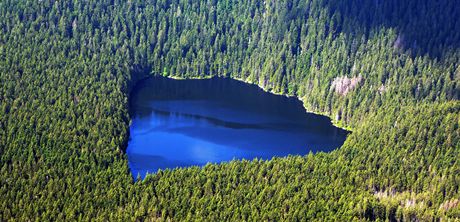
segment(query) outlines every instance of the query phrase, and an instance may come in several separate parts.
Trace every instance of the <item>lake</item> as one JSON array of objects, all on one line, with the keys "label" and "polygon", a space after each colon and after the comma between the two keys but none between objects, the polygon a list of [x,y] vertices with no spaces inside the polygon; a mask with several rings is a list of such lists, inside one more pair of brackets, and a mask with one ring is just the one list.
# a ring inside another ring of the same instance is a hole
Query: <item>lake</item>
[{"label": "lake", "polygon": [[290,155],[304,155],[313,152],[321,151],[328,152],[341,146],[346,138],[348,132],[332,125],[328,117],[307,113],[302,104],[298,99],[273,94],[265,92],[257,86],[230,79],[216,78],[201,80],[177,80],[160,77],[152,77],[138,82],[130,96],[130,113],[132,120],[127,150],[129,166],[134,178],[140,175],[143,179],[147,172],[154,173],[161,169],[192,166],[205,166],[208,162],[217,163],[225,161],[260,158],[268,160],[274,157],[284,157]]}]

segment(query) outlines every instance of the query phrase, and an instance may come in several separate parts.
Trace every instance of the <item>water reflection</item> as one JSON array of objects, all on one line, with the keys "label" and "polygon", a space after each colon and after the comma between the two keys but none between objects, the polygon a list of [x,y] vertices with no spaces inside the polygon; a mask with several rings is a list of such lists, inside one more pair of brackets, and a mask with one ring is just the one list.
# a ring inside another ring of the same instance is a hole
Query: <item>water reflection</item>
[{"label": "water reflection", "polygon": [[197,165],[201,166],[209,162],[220,162],[235,159],[252,159],[256,157],[270,160],[273,156],[304,155],[310,151],[329,151],[340,146],[346,138],[347,132],[331,125],[330,120],[325,117],[306,113],[301,103],[297,99],[274,95],[264,92],[255,86],[228,79],[190,80],[174,80],[165,78],[155,77],[143,81],[137,85],[131,96],[131,115],[133,120],[130,129],[130,138],[127,150],[130,168],[134,176],[140,174],[143,178],[147,172],[155,172],[160,169]]}]

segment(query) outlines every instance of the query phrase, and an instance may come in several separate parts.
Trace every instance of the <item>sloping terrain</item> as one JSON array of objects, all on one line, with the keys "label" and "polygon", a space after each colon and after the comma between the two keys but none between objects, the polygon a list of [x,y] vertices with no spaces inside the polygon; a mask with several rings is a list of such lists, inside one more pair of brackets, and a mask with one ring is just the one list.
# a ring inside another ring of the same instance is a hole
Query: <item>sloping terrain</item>
[{"label": "sloping terrain", "polygon": [[[460,218],[460,152],[460,21],[460,4],[453,0],[377,0],[373,1],[357,0],[257,1],[205,0],[201,1],[171,0],[149,1],[88,0],[84,1],[24,0],[2,0],[0,7],[0,220],[159,220],[257,220],[399,220],[449,218]],[[165,171],[148,177],[142,181],[132,181],[125,153],[129,127],[128,100],[130,89],[145,75],[161,75],[188,78],[223,76],[254,83],[271,92],[298,96],[304,103],[307,110],[328,115],[336,124],[353,130],[343,147],[330,153],[321,153],[300,157],[277,158],[267,161],[234,161],[224,164]]]}]

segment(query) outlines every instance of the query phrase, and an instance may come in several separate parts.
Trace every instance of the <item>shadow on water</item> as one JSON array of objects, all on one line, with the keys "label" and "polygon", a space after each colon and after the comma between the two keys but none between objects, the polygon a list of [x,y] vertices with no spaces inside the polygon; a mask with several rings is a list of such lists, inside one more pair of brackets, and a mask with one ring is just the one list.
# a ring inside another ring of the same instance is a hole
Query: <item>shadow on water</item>
[{"label": "shadow on water", "polygon": [[209,162],[217,163],[234,159],[251,159],[255,158],[270,159],[275,156],[280,157],[291,155],[304,155],[310,152],[324,151],[328,152],[341,146],[346,138],[348,132],[333,126],[327,117],[307,113],[299,99],[276,95],[265,92],[256,86],[229,79],[216,78],[204,80],[176,80],[160,77],[154,77],[140,81],[131,94],[130,105],[130,114],[133,120],[130,129],[130,137],[127,150],[129,166],[134,176],[140,175],[144,177],[147,172],[155,172],[159,169],[193,166],[202,166]]}]

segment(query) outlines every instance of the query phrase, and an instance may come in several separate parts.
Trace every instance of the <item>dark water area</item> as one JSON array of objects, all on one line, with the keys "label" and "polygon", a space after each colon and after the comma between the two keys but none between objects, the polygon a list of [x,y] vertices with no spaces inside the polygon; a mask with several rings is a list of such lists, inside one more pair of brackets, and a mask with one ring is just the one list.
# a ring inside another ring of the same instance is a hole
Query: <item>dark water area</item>
[{"label": "dark water area", "polygon": [[265,92],[256,86],[230,79],[215,78],[204,80],[177,80],[160,77],[153,77],[140,81],[131,94],[130,107],[132,121],[127,151],[129,166],[134,177],[139,174],[142,178],[148,173],[154,173],[161,169],[192,166],[205,166],[208,162],[215,163],[237,159],[246,159],[251,160],[255,158],[270,159],[274,157],[284,157],[290,155],[304,155],[310,152],[322,151],[326,152],[340,147],[346,138],[348,132],[332,125],[329,118],[306,112],[302,104],[298,99],[275,95]]}]

